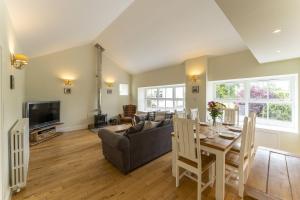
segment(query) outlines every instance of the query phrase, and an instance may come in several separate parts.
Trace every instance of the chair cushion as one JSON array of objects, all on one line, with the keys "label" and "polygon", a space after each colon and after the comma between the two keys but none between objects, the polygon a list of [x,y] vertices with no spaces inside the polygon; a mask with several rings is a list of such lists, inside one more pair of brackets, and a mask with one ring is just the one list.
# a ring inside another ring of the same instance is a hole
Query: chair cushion
[{"label": "chair cushion", "polygon": [[231,149],[231,151],[233,151],[239,153],[240,152],[241,144],[242,143],[235,143]]},{"label": "chair cushion", "polygon": [[120,118],[121,122],[133,123],[132,122],[132,118],[130,117],[122,117]]},{"label": "chair cushion", "polygon": [[[207,155],[202,154],[201,157],[202,161],[201,159],[202,171],[203,171],[207,170],[214,161],[215,163],[215,156],[213,154]],[[179,159],[180,161],[185,163],[196,168],[198,167],[198,164],[195,162],[190,160],[183,157],[179,157]]]},{"label": "chair cushion", "polygon": [[[235,143],[231,149],[229,150],[231,151],[239,153],[240,152],[241,144],[242,143]],[[253,148],[253,146],[250,147]]]},{"label": "chair cushion", "polygon": [[[239,167],[240,159],[240,153],[232,151],[229,151],[226,155],[225,162],[226,164],[231,166],[237,168]],[[245,160],[247,159],[247,155],[244,159]]]}]

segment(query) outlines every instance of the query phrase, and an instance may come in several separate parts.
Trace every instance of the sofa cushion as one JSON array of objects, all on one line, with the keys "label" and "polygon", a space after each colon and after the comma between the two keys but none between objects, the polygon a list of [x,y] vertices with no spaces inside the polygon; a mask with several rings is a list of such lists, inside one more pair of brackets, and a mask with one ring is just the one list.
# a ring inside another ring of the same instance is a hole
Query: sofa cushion
[{"label": "sofa cushion", "polygon": [[154,128],[158,127],[162,122],[149,121],[145,121],[144,126],[142,131],[143,131]]},{"label": "sofa cushion", "polygon": [[134,126],[130,127],[131,128],[127,129],[124,135],[128,135],[134,133],[139,132],[143,129],[144,125],[144,121],[142,121],[140,122]]},{"label": "sofa cushion", "polygon": [[142,121],[143,121],[147,120],[148,114],[147,113],[143,114],[135,114],[134,117],[134,123],[137,124]]},{"label": "sofa cushion", "polygon": [[160,123],[158,127],[160,127],[172,124],[172,120],[170,119],[166,119],[164,120]]},{"label": "sofa cushion", "polygon": [[165,119],[166,117],[166,112],[156,112],[155,115],[155,120],[153,121],[161,121]]}]

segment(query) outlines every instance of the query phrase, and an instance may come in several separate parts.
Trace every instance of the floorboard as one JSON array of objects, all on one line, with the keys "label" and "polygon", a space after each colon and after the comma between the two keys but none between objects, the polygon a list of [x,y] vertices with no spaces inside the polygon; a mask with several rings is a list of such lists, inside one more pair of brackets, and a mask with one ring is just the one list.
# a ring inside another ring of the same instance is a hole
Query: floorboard
[{"label": "floorboard", "polygon": [[[103,157],[100,146],[100,140],[96,134],[86,130],[82,130],[66,133],[46,142],[31,148],[29,172],[27,187],[20,192],[13,195],[13,200],[176,200],[195,200],[197,195],[196,192],[196,183],[188,178],[183,178],[179,188],[175,188],[175,179],[171,174],[171,152],[139,168],[127,175],[121,173],[107,161]],[[238,199],[236,188],[226,187],[226,200],[232,200]],[[203,193],[203,199],[214,200],[214,188],[208,188]]]}]

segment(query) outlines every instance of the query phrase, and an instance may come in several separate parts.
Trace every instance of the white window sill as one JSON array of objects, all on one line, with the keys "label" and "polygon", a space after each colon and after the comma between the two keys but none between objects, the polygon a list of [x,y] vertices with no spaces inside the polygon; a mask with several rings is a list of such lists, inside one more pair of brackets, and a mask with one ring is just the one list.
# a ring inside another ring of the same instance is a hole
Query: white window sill
[{"label": "white window sill", "polygon": [[258,125],[256,125],[256,129],[259,131],[269,133],[280,134],[278,133],[289,134],[298,134],[298,129],[292,128],[281,127],[275,126]]}]

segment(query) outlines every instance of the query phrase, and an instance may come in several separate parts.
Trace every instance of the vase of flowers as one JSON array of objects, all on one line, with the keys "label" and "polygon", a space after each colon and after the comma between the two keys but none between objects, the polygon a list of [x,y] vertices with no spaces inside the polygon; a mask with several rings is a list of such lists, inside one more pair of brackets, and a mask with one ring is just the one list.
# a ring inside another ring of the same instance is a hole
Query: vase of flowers
[{"label": "vase of flowers", "polygon": [[218,118],[222,118],[223,112],[223,110],[227,107],[223,104],[218,102],[213,101],[209,101],[211,102],[208,102],[208,109],[207,109],[213,121],[213,126],[216,126],[216,119]]}]

